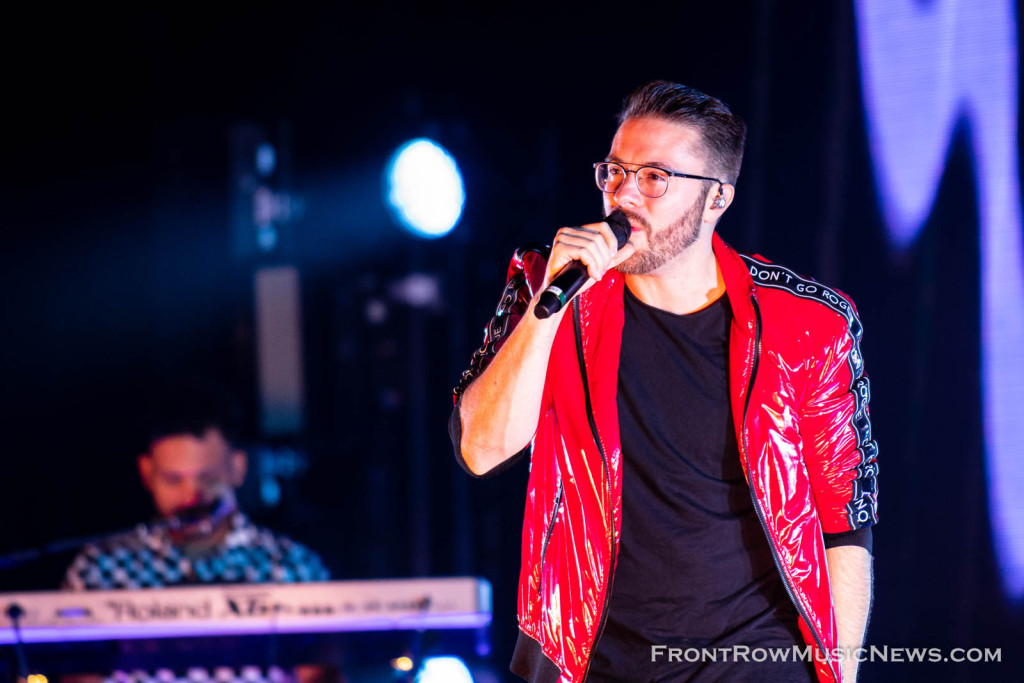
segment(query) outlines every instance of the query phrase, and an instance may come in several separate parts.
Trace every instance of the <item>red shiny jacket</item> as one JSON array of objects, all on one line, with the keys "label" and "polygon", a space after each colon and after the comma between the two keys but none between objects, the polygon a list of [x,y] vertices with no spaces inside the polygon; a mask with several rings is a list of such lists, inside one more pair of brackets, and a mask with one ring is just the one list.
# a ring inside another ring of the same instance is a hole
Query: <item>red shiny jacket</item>
[{"label": "red shiny jacket", "polygon": [[[877,519],[876,452],[868,417],[869,386],[859,349],[861,326],[852,302],[843,294],[768,261],[736,253],[715,234],[714,250],[734,315],[730,333],[729,376],[732,411],[743,469],[775,562],[800,616],[799,630],[814,653],[819,680],[840,682],[839,665],[831,656],[838,643],[822,533],[838,533],[872,525]],[[522,537],[522,559],[518,596],[520,636],[511,669],[529,680],[584,681],[592,652],[603,626],[616,559],[621,518],[622,465],[616,395],[623,314],[623,278],[616,270],[574,300],[574,309],[563,317],[552,349],[539,422],[534,439]],[[486,330],[485,341],[455,392],[457,400],[464,388],[482,371],[525,310],[544,276],[545,256],[541,250],[518,250],[498,312]]]}]

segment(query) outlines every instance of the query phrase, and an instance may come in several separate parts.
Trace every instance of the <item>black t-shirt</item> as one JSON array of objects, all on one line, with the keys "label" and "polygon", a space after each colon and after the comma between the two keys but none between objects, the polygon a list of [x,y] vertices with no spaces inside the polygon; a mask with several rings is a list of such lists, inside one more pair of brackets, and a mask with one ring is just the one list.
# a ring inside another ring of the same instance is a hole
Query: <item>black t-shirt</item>
[{"label": "black t-shirt", "polygon": [[[606,624],[594,651],[588,680],[659,681],[697,680],[760,681],[814,681],[812,664],[801,662],[780,663],[734,662],[735,645],[756,649],[805,647],[797,627],[797,615],[778,572],[743,475],[730,408],[728,377],[728,342],[732,311],[725,296],[702,310],[686,315],[676,315],[642,304],[627,288],[617,396],[623,457],[622,529]],[[729,648],[728,656],[717,650],[718,662],[701,661],[717,648]],[[670,648],[684,651],[670,659]]]}]

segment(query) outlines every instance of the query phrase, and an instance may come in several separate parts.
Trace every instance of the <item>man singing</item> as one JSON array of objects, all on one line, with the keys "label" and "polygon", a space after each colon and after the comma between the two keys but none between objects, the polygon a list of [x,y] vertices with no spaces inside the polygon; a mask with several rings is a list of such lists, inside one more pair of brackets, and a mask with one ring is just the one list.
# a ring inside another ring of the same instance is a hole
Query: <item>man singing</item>
[{"label": "man singing", "polygon": [[[499,309],[456,392],[450,431],[459,461],[475,476],[495,475],[524,453],[531,454],[518,600],[520,634],[511,669],[529,681],[686,680],[771,681],[855,681],[857,660],[843,654],[862,645],[871,597],[871,526],[877,521],[876,454],[867,412],[869,393],[860,353],[861,325],[852,301],[844,294],[764,259],[736,253],[714,231],[735,196],[746,126],[723,102],[683,85],[657,81],[639,89],[626,101],[609,154],[594,168],[606,215],[617,209],[629,220],[631,235],[621,250],[608,222],[559,229],[549,251],[519,249],[514,258]],[[562,269],[575,259],[585,265],[590,279],[577,298],[545,320],[533,314],[539,296]]]}]

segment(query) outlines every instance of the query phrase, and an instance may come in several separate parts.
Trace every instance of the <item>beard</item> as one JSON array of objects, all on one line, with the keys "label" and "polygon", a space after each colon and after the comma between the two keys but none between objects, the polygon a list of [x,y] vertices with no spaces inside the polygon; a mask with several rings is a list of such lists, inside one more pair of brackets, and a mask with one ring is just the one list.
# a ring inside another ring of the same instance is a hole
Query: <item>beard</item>
[{"label": "beard", "polygon": [[647,237],[647,247],[638,250],[615,268],[623,274],[641,275],[651,273],[670,261],[696,242],[699,237],[702,213],[706,196],[706,192],[697,198],[691,207],[675,222],[665,228],[654,231],[646,219],[625,210],[623,212],[633,224],[642,226]]}]

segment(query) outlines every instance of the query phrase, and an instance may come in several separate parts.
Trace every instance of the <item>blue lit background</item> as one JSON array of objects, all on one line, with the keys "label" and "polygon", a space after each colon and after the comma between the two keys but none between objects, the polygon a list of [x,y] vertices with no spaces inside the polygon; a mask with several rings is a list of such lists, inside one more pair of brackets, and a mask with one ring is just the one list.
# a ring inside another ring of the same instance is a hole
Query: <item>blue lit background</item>
[{"label": "blue lit background", "polygon": [[[981,372],[987,478],[993,537],[1007,594],[1017,601],[1024,599],[1024,409],[1020,398],[1024,393],[1024,258],[1021,246],[1021,202],[1017,137],[1019,96],[1018,47],[1013,3],[1006,0],[983,0],[922,3],[909,0],[858,0],[857,11],[863,88],[876,183],[893,248],[906,249],[917,237],[931,214],[957,125],[963,123],[974,160],[972,183],[978,199],[977,216],[981,279]],[[966,195],[966,189],[953,187],[949,190]]]}]

